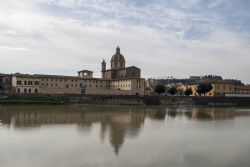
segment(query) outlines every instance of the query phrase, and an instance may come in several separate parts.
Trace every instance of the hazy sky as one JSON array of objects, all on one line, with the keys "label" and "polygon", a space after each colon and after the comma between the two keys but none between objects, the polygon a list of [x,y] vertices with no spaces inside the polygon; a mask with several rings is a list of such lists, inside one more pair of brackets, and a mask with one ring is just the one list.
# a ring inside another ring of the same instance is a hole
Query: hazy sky
[{"label": "hazy sky", "polygon": [[121,0],[0,0],[0,56],[1,60],[0,73],[15,73],[13,72],[76,75],[76,71],[84,69],[94,70],[96,77],[100,76],[101,62],[104,58],[109,64],[111,56],[115,53],[115,48],[119,44],[122,54],[126,57],[127,66],[135,65],[141,68],[143,77],[158,77],[171,76],[182,78],[192,75],[217,74],[227,78],[241,79],[244,83],[250,83],[250,0],[244,0]]}]

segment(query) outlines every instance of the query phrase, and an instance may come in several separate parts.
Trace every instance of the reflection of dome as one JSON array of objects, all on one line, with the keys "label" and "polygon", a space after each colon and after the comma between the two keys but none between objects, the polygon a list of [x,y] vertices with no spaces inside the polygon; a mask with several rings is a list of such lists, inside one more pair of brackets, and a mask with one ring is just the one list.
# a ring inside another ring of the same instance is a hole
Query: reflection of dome
[{"label": "reflection of dome", "polygon": [[120,50],[119,45],[116,49],[116,53],[112,56],[111,61],[120,61],[125,62],[125,60],[124,56],[120,53]]},{"label": "reflection of dome", "polygon": [[113,147],[115,154],[117,155],[119,154],[119,150],[123,143],[125,138],[126,128],[125,126],[124,128],[124,125],[117,123],[113,123],[111,124],[110,135],[110,140],[111,144]]}]

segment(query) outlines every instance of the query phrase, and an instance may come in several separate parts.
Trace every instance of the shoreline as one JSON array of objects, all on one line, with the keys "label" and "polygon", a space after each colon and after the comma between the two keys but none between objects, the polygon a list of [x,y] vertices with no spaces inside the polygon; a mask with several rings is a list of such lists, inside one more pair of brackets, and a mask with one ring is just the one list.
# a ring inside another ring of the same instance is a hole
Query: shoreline
[{"label": "shoreline", "polygon": [[250,97],[214,97],[192,96],[137,96],[115,95],[11,95],[9,96],[2,96],[0,99],[0,104],[38,104],[42,105],[46,104],[55,105],[80,104],[91,105],[119,105],[142,106],[176,106],[174,105],[181,106],[179,105],[188,106],[200,106],[223,107],[250,107]]}]

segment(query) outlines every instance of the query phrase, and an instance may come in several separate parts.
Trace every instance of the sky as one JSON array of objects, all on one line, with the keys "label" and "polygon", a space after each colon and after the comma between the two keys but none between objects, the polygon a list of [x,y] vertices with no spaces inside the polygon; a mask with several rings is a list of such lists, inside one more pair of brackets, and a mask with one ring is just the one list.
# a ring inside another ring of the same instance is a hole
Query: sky
[{"label": "sky", "polygon": [[40,74],[76,75],[77,71],[85,69],[94,71],[94,77],[100,77],[102,59],[106,60],[108,68],[110,67],[110,60],[117,46],[121,47],[121,52],[125,57],[127,66],[136,66],[142,69],[142,77],[164,77],[187,78],[192,75],[205,75],[209,74],[220,75],[224,78],[240,79],[245,83],[250,84],[250,1],[245,0],[123,0],[0,0],[0,73],[13,73],[18,72],[23,73]]}]

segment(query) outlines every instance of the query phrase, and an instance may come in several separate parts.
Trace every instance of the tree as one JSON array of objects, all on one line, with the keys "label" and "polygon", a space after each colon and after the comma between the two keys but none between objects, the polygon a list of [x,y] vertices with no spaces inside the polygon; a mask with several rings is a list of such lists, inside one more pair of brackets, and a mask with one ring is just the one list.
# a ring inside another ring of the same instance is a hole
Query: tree
[{"label": "tree", "polygon": [[164,85],[157,85],[154,89],[155,92],[159,94],[164,93],[166,90]]},{"label": "tree", "polygon": [[191,88],[187,88],[184,92],[184,93],[186,96],[190,96],[193,92]]},{"label": "tree", "polygon": [[213,86],[209,83],[200,83],[197,87],[196,91],[199,95],[204,94],[205,97],[205,94],[212,90],[213,88]]},{"label": "tree", "polygon": [[172,94],[170,95],[175,95],[177,93],[177,89],[175,87],[171,87],[168,91],[168,93]]}]

